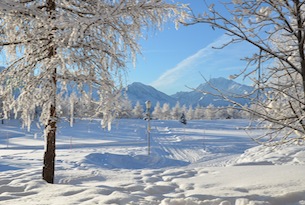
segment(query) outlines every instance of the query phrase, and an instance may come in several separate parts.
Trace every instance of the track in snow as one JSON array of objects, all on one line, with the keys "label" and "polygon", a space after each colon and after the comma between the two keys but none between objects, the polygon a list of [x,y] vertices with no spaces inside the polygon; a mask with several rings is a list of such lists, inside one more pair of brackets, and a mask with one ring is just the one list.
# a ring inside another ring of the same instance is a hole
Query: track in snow
[{"label": "track in snow", "polygon": [[[192,163],[197,162],[208,164],[212,164],[217,161],[218,166],[222,160],[229,160],[232,155],[243,153],[244,150],[256,145],[247,135],[244,130],[231,126],[225,120],[221,123],[217,122],[219,125],[219,130],[215,131],[215,129],[209,129],[215,121],[206,120],[199,123],[196,121],[191,121],[185,126],[177,121],[169,121],[165,125],[163,121],[152,121],[151,142],[152,150],[152,154]],[[244,121],[237,121],[241,127],[245,127],[248,123]]]}]

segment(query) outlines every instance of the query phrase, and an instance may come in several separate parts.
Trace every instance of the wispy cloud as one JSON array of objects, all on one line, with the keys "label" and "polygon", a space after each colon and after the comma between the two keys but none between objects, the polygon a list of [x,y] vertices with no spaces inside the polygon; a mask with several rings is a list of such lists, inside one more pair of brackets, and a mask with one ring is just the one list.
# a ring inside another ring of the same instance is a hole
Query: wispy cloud
[{"label": "wispy cloud", "polygon": [[213,55],[216,51],[213,47],[219,47],[228,41],[228,37],[224,35],[223,35],[215,41],[199,51],[183,60],[174,67],[162,74],[158,79],[151,83],[151,85],[157,88],[161,88],[165,86],[168,86],[174,83],[183,77],[186,72],[191,72],[196,69],[199,64],[201,64],[207,59]]}]

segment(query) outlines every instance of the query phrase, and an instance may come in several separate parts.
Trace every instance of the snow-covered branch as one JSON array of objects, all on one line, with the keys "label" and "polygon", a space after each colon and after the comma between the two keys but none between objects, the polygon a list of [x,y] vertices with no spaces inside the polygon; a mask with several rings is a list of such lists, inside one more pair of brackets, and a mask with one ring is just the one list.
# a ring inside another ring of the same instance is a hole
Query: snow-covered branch
[{"label": "snow-covered branch", "polygon": [[247,66],[241,73],[233,74],[232,78],[243,76],[252,80],[257,93],[256,97],[251,97],[251,95],[239,96],[251,99],[252,105],[246,106],[239,104],[220,91],[215,88],[217,92],[213,94],[223,98],[232,103],[239,109],[245,110],[261,119],[261,124],[271,129],[263,136],[257,139],[262,142],[277,145],[283,143],[292,143],[300,140],[304,140],[305,132],[305,94],[305,54],[304,50],[305,32],[305,7],[303,1],[282,1],[264,0],[260,1],[252,0],[240,0],[236,1],[228,1],[223,3],[224,8],[228,13],[221,12],[214,6],[207,5],[206,13],[196,16],[194,15],[191,21],[183,22],[184,25],[191,25],[201,23],[208,24],[215,28],[223,30],[230,38],[221,48],[228,46],[234,43],[246,42],[254,48],[253,55],[244,57],[244,60],[248,62]]}]

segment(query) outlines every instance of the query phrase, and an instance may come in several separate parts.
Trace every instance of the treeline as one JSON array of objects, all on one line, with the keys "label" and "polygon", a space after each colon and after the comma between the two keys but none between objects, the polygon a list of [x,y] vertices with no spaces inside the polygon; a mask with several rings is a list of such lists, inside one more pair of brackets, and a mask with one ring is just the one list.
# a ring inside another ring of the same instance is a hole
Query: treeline
[{"label": "treeline", "polygon": [[[158,101],[155,106],[151,108],[151,112],[150,114],[153,119],[168,120],[175,120],[180,119],[183,112],[187,120],[215,119],[249,119],[250,117],[249,113],[241,110],[238,110],[230,106],[226,107],[216,107],[211,104],[205,107],[198,105],[196,107],[181,105],[178,101],[175,106],[171,107],[169,103],[164,103],[162,106]],[[103,116],[96,115],[98,107],[98,105],[96,105],[85,98],[78,98],[72,95],[68,98],[63,98],[59,100],[58,108],[60,117],[78,117],[76,118],[90,117],[92,116],[102,118]],[[146,108],[138,102],[133,106],[128,99],[123,99],[119,106],[114,109],[116,113],[114,114],[118,118],[144,118],[146,115]]]},{"label": "treeline", "polygon": [[[156,105],[151,113],[152,119],[169,120],[179,120],[183,113],[188,121],[189,120],[213,119],[250,119],[250,114],[244,111],[238,110],[230,106],[226,107],[216,107],[211,104],[205,107],[198,105],[195,107],[183,105],[181,107],[178,101],[175,106],[171,108],[168,103],[163,103],[162,107],[158,101]],[[132,110],[131,116],[134,118],[143,118],[143,113],[146,115],[145,111],[138,101]]]}]

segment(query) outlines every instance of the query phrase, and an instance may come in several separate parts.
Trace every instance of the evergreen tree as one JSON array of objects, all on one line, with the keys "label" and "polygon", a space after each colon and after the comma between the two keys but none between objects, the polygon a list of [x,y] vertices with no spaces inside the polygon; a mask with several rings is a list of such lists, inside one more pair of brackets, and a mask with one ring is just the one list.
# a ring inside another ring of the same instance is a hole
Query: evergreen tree
[{"label": "evergreen tree", "polygon": [[187,119],[191,119],[190,120],[194,119],[194,111],[192,107],[192,105],[190,105],[187,111],[186,115]]},{"label": "evergreen tree", "polygon": [[139,119],[143,118],[143,115],[144,111],[142,106],[138,100],[133,110],[132,111],[133,115],[135,118],[139,118]]},{"label": "evergreen tree", "polygon": [[198,104],[195,109],[194,112],[194,119],[200,120],[198,119],[203,119],[204,115],[204,112],[202,107]]},{"label": "evergreen tree", "polygon": [[132,115],[132,105],[130,101],[127,97],[124,97],[122,100],[121,106],[119,110],[119,117],[122,118],[130,118]]},{"label": "evergreen tree", "polygon": [[166,120],[171,119],[171,112],[170,105],[168,103],[164,103],[162,107],[162,118]]},{"label": "evergreen tree", "polygon": [[162,112],[159,100],[156,104],[156,106],[155,106],[153,111],[152,114],[153,118],[160,119],[162,119]]},{"label": "evergreen tree", "polygon": [[182,115],[180,117],[180,122],[185,125],[187,124],[187,119],[186,121],[185,115],[183,112]]},{"label": "evergreen tree", "polygon": [[204,111],[205,118],[208,119],[214,119],[215,117],[216,110],[213,104],[209,104]]},{"label": "evergreen tree", "polygon": [[185,104],[184,103],[180,110],[180,113],[187,113],[188,110]]},{"label": "evergreen tree", "polygon": [[228,117],[227,108],[225,107],[218,107],[216,112],[215,114],[215,118],[218,119],[227,119]]},{"label": "evergreen tree", "polygon": [[174,119],[179,119],[180,115],[181,115],[181,111],[180,104],[178,101],[175,106],[172,108],[171,113],[171,118]]},{"label": "evergreen tree", "polygon": [[235,109],[233,108],[235,107],[229,106],[227,108],[228,118],[233,119],[237,118],[237,110]]}]

